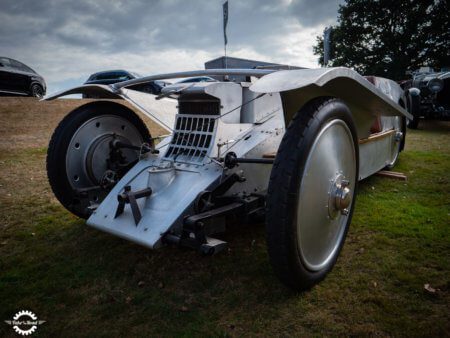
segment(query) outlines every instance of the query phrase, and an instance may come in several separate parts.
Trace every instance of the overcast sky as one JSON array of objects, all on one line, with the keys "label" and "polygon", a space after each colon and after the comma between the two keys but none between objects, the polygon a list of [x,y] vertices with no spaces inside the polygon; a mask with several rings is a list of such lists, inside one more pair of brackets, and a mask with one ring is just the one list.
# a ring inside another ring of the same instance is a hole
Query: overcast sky
[{"label": "overcast sky", "polygon": [[[83,83],[91,73],[102,70],[122,68],[145,75],[166,72],[203,69],[206,61],[223,55],[222,6],[223,0],[61,0],[1,0],[0,13],[0,54],[24,62],[46,78],[49,93]],[[229,0],[228,45],[228,55],[233,56],[308,67],[318,67],[317,58],[312,51],[316,36],[322,34],[324,27],[336,22],[338,6],[343,0]]]}]

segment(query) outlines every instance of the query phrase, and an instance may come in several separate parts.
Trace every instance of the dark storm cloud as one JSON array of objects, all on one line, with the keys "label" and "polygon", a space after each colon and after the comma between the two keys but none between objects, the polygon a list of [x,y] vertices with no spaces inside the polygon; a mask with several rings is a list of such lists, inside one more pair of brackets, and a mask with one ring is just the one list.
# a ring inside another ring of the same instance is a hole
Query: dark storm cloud
[{"label": "dark storm cloud", "polygon": [[[33,1],[3,0],[0,12],[4,15],[9,16],[10,20],[1,20],[0,25],[2,46],[24,43],[30,39],[46,37],[61,42],[85,47],[100,48],[106,51],[112,51],[133,46],[141,47],[150,45],[159,48],[169,46],[173,47],[213,49],[221,45],[221,0],[211,1],[162,0],[146,1],[91,1],[87,0],[69,1],[55,1],[49,0]],[[230,0],[230,24],[229,28],[230,42],[240,45],[255,44],[255,49],[267,37],[285,33],[289,22],[297,22],[306,28],[336,17],[337,4],[335,0],[325,1],[294,1],[290,2],[248,0],[244,1]]]},{"label": "dark storm cloud", "polygon": [[[139,0],[133,1],[101,0],[39,0],[2,0],[0,8],[0,54],[18,58],[25,62],[30,62],[55,73],[71,67],[82,67],[77,64],[74,54],[82,55],[85,62],[91,62],[93,67],[83,66],[86,71],[99,66],[96,60],[107,57],[110,61],[120,53],[153,55],[156,53],[185,50],[187,55],[180,55],[179,63],[184,65],[190,63],[181,59],[199,51],[217,56],[222,53],[223,45],[222,22],[222,0]],[[332,23],[336,19],[339,0],[320,0],[316,1],[296,0],[229,0],[229,22],[228,35],[230,52],[244,50],[241,54],[261,55],[267,59],[279,60],[287,57],[285,47],[280,45],[288,37],[296,34],[312,41],[311,33],[305,37],[301,35],[315,27],[318,35],[325,24]],[[307,52],[311,55],[310,46]]]}]

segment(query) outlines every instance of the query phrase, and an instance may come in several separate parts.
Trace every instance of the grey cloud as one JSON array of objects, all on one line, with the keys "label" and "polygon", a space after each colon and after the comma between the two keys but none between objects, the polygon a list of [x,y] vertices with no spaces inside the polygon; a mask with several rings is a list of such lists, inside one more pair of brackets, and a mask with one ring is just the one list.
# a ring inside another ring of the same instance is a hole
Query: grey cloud
[{"label": "grey cloud", "polygon": [[[47,69],[53,67],[64,70],[68,65],[76,66],[78,61],[70,53],[76,50],[78,55],[86,55],[86,60],[93,60],[97,58],[109,58],[121,53],[150,55],[166,51],[181,50],[186,51],[188,55],[201,51],[216,56],[221,54],[223,49],[222,16],[222,0],[137,0],[133,1],[111,0],[42,0],[38,1],[26,0],[3,0],[0,9],[0,53],[17,58],[32,65],[37,64]],[[280,45],[288,35],[317,27],[321,27],[336,20],[338,3],[343,0],[319,0],[315,1],[301,0],[229,0],[230,14],[228,32],[230,52],[244,50],[264,57],[268,60],[284,58],[284,46]],[[36,58],[43,55],[51,59],[52,65],[46,60]]]},{"label": "grey cloud", "polygon": [[[17,17],[15,27],[6,27],[0,23],[1,32],[32,30],[34,35],[57,39],[61,42],[87,47],[101,46],[107,52],[134,45],[149,44],[155,47],[177,46],[184,48],[193,48],[214,49],[222,45],[221,25],[221,0],[207,1],[185,1],[181,0],[159,1],[90,1],[86,0],[72,1],[9,1],[3,1],[1,12],[8,15]],[[288,5],[284,5],[279,1],[259,1],[255,0],[239,1],[230,1],[230,23],[229,30],[230,42],[237,45],[262,44],[266,38],[285,33],[286,22],[296,22],[306,27],[335,18],[337,5],[335,0],[319,1],[294,0]],[[63,27],[75,24],[97,31],[99,36],[87,37],[83,35],[84,30],[73,29],[69,31]],[[12,43],[6,36],[1,39],[2,44]],[[157,29],[156,35],[151,33]],[[23,40],[28,40],[24,35]]]}]

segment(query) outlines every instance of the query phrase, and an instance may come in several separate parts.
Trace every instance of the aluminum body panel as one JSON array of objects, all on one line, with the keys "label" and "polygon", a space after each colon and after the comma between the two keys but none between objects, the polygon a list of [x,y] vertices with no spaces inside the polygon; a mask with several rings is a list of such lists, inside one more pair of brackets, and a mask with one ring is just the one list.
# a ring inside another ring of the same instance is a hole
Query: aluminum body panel
[{"label": "aluminum body panel", "polygon": [[370,127],[373,123],[376,116],[403,116],[411,118],[410,114],[398,104],[398,100],[402,95],[403,91],[394,81],[384,79],[379,81],[378,88],[356,72],[348,68],[339,67],[337,68],[303,69],[299,70],[278,71],[268,75],[257,81],[250,88],[251,90],[260,93],[280,92],[282,97],[286,122],[290,121],[295,113],[307,102],[318,96],[328,96],[340,98],[349,106],[355,119],[359,138],[367,137],[370,133]]},{"label": "aluminum body panel", "polygon": [[121,97],[132,104],[134,106],[140,111],[164,128],[171,131],[174,125],[177,108],[177,101],[169,98],[164,98],[157,100],[155,95],[133,90],[126,89],[122,91]]},{"label": "aluminum body panel", "polygon": [[[242,89],[240,85],[226,82],[222,83],[201,84],[183,94],[182,99],[187,101],[190,92],[195,100],[199,98],[198,94],[202,92],[210,97],[216,97],[225,101],[221,109],[221,115],[209,115],[215,119],[215,130],[209,135],[213,137],[212,144],[208,149],[208,154],[201,162],[190,163],[181,157],[165,157],[172,140],[172,136],[167,137],[156,146],[161,152],[157,155],[151,155],[141,160],[120,180],[87,221],[90,226],[135,242],[150,248],[156,248],[161,245],[161,236],[170,230],[176,234],[181,232],[183,218],[193,214],[193,205],[199,193],[220,183],[221,177],[232,172],[242,173],[247,179],[244,183],[236,183],[228,194],[247,192],[264,192],[267,188],[271,166],[265,164],[263,168],[257,165],[239,166],[231,170],[225,170],[220,163],[211,159],[222,156],[231,150],[241,157],[249,156],[260,158],[266,151],[276,151],[284,133],[284,118],[279,94],[271,94],[274,104],[259,108],[265,111],[247,113],[253,116],[264,116],[258,123],[227,123],[222,115],[227,113],[225,106],[229,111],[236,108],[237,114],[232,120],[241,121]],[[124,213],[114,219],[118,204],[117,195],[122,192],[127,185],[131,185],[131,190],[135,191],[150,187],[153,195],[137,200],[143,218],[135,225],[130,206],[126,204]],[[204,119],[205,115],[190,115],[179,112],[177,116],[186,119],[197,117]]]},{"label": "aluminum body panel", "polygon": [[61,97],[74,94],[83,94],[100,95],[105,98],[117,99],[121,99],[122,97],[112,90],[112,89],[109,85],[93,84],[88,85],[83,85],[64,90],[54,93],[50,95],[46,95],[42,100],[46,100],[49,101]]},{"label": "aluminum body panel", "polygon": [[155,95],[128,89],[124,89],[119,92],[113,91],[112,87],[108,85],[97,85],[84,85],[50,95],[45,97],[44,100],[53,100],[59,97],[75,94],[82,94],[99,95],[103,98],[119,99],[123,99],[129,102],[140,111],[165,129],[171,130],[174,124],[176,111],[177,102],[172,99],[165,98],[157,100]]},{"label": "aluminum body panel", "polygon": [[366,178],[383,169],[392,162],[392,148],[394,148],[395,138],[395,132],[387,136],[370,142],[359,144],[359,153],[360,157],[359,172],[359,179],[361,180]]},{"label": "aluminum body panel", "polygon": [[[87,221],[87,224],[101,230],[132,241],[150,248],[155,248],[161,245],[160,240],[162,235],[172,227],[181,226],[182,218],[200,192],[204,190],[220,178],[222,171],[220,167],[214,163],[201,166],[190,166],[182,164],[167,168],[161,167],[161,158],[152,158],[139,161],[117,184]],[[134,223],[130,205],[126,205],[124,213],[114,219],[118,204],[117,195],[123,191],[126,185],[130,185],[132,191],[140,190],[149,186],[153,189],[152,195],[146,198],[138,199],[138,204],[142,214],[142,218],[138,224]]]},{"label": "aluminum body panel", "polygon": [[226,116],[222,116],[220,120],[225,123],[240,123],[240,113],[241,109],[237,108],[242,105],[242,88],[239,84],[231,82],[218,82],[216,83],[209,83],[205,88],[205,93],[214,97],[220,99],[221,109],[221,115],[227,114]]},{"label": "aluminum body panel", "polygon": [[280,95],[277,93],[265,95],[263,97],[256,99],[258,94],[252,91],[248,88],[243,88],[243,102],[249,102],[242,107],[241,114],[241,123],[261,123],[269,116],[276,112],[282,112],[282,103]]}]

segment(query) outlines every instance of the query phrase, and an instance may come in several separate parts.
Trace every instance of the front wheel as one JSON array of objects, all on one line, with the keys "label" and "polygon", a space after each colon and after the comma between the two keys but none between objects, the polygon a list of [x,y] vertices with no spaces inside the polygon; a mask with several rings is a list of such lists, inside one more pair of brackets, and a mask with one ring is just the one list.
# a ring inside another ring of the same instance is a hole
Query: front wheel
[{"label": "front wheel", "polygon": [[74,110],[63,119],[53,133],[48,149],[47,158],[47,172],[50,185],[56,197],[64,207],[79,217],[86,218],[91,214],[90,207],[101,202],[119,179],[137,162],[139,154],[137,150],[126,148],[120,148],[113,146],[120,143],[129,145],[140,146],[145,142],[151,143],[150,133],[141,119],[129,109],[119,104],[105,101],[86,104]]},{"label": "front wheel", "polygon": [[267,201],[266,221],[268,250],[271,263],[278,277],[288,286],[295,290],[304,290],[310,288],[324,278],[334,265],[344,242],[353,213],[358,176],[358,152],[356,131],[349,108],[341,101],[333,98],[317,98],[308,103],[298,111],[286,131],[275,159],[270,178]]}]

